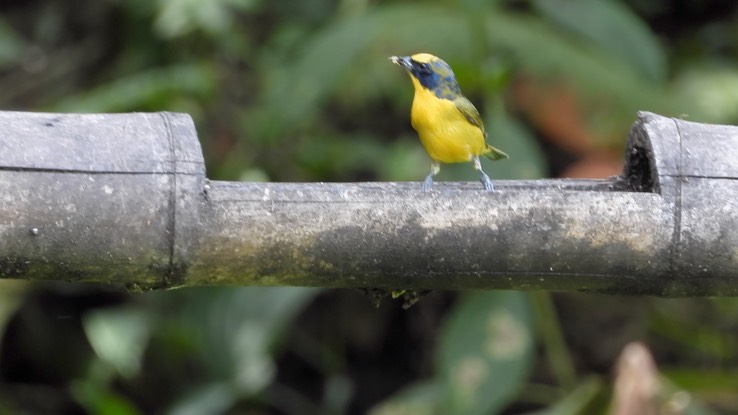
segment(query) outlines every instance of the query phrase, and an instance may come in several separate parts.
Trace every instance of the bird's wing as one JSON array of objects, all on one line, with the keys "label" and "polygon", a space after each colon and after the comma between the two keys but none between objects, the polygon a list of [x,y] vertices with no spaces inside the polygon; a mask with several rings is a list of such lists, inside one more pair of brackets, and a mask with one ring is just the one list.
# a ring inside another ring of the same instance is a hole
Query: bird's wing
[{"label": "bird's wing", "polygon": [[[456,107],[472,125],[477,126],[481,130],[486,142],[487,135],[482,122],[480,114],[474,105],[465,97],[461,96],[453,101]],[[486,143],[487,149],[483,154],[483,155],[492,160],[497,160],[506,159],[510,157],[504,152]]]},{"label": "bird's wing", "polygon": [[484,127],[481,117],[478,111],[474,105],[464,96],[460,96],[453,101],[456,107],[469,122],[470,123],[478,127],[483,133],[486,138],[486,133]]}]

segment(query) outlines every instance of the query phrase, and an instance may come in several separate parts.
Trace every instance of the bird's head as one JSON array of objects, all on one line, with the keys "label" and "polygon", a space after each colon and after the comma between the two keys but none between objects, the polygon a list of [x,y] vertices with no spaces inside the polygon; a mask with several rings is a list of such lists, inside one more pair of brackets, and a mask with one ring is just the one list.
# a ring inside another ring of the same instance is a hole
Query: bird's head
[{"label": "bird's head", "polygon": [[461,94],[459,86],[451,67],[443,60],[433,55],[426,53],[419,53],[409,56],[393,56],[389,58],[391,62],[405,69],[410,75],[416,88],[423,88],[432,92],[439,98],[452,100]]}]

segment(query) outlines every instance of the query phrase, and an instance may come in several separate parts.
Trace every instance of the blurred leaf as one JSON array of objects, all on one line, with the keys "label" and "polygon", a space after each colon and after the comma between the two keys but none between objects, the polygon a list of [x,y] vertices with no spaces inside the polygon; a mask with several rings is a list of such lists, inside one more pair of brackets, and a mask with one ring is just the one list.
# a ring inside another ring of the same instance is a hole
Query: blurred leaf
[{"label": "blurred leaf", "polygon": [[417,136],[403,136],[390,145],[386,145],[383,151],[386,153],[378,162],[378,180],[395,181],[421,180],[427,175],[430,170],[430,158],[424,150]]},{"label": "blurred leaf", "polygon": [[699,395],[700,393],[721,392],[726,393],[738,390],[738,377],[733,369],[719,370],[708,370],[704,368],[692,368],[684,367],[664,370],[663,373],[666,378],[675,385],[680,388],[685,389],[694,394]]},{"label": "blurred leaf", "polygon": [[274,353],[273,349],[274,343],[289,322],[319,290],[313,289],[284,287],[276,288],[253,288],[212,287],[206,288],[180,290],[179,301],[183,302],[182,319],[192,327],[193,334],[204,342],[199,349],[202,359],[213,372],[213,381],[230,381],[235,389],[244,395],[256,393],[271,382],[275,373]]},{"label": "blurred leaf", "polygon": [[256,4],[258,0],[211,0],[207,1],[193,0],[158,0],[159,9],[154,24],[157,30],[165,37],[171,38],[183,35],[198,29],[208,32],[226,32],[230,30],[235,9],[248,10]]},{"label": "blurred leaf", "polygon": [[488,39],[492,47],[509,51],[522,71],[547,79],[566,79],[576,86],[582,96],[605,101],[611,105],[611,117],[620,116],[631,120],[637,110],[648,110],[665,113],[678,113],[689,107],[687,103],[668,94],[662,85],[656,84],[628,65],[600,48],[578,45],[567,37],[549,27],[538,19],[509,13],[489,13],[486,26]]},{"label": "blurred leaf", "polygon": [[583,381],[570,393],[556,404],[546,409],[530,413],[529,415],[594,415],[607,413],[607,402],[603,397],[607,391],[605,385],[599,378],[593,377],[589,377]]},{"label": "blurred leaf", "polygon": [[694,102],[697,112],[693,113],[686,112],[682,115],[694,121],[725,123],[738,123],[738,74],[734,67],[712,67],[710,68],[692,68],[681,75],[676,82],[675,88],[678,94]]},{"label": "blurred leaf", "polygon": [[267,173],[260,169],[256,168],[247,169],[242,171],[238,178],[238,181],[251,182],[268,182],[269,180]]},{"label": "blurred leaf", "polygon": [[0,19],[0,67],[13,64],[19,60],[20,60],[21,55],[26,48],[23,42],[11,27],[4,19]]},{"label": "blurred leaf", "polygon": [[125,377],[132,377],[140,371],[141,358],[148,342],[150,331],[150,316],[141,309],[125,308],[121,309],[105,309],[95,311],[85,316],[83,322],[86,335],[93,349],[99,358],[114,368],[120,374]]},{"label": "blurred leaf", "polygon": [[222,382],[216,382],[206,385],[199,389],[189,392],[174,406],[163,412],[167,415],[189,415],[212,414],[219,414],[226,413],[238,399],[238,394],[230,384]]},{"label": "blurred leaf", "polygon": [[696,351],[706,356],[719,359],[727,359],[734,358],[738,349],[738,342],[733,334],[714,326],[704,325],[702,321],[687,321],[676,314],[666,314],[661,310],[656,310],[650,315],[649,329],[654,333],[680,344],[687,350]]},{"label": "blurred leaf", "polygon": [[160,109],[168,106],[157,103],[168,96],[172,97],[190,94],[204,94],[215,88],[216,82],[215,75],[211,67],[207,65],[186,64],[142,71],[129,76],[120,78],[109,83],[60,101],[55,105],[51,107],[51,111],[68,112],[109,112],[151,109]]},{"label": "blurred leaf", "polygon": [[329,26],[309,41],[302,49],[299,56],[293,61],[283,62],[270,66],[266,73],[265,85],[266,93],[263,111],[257,114],[259,122],[264,128],[257,136],[267,138],[280,134],[286,129],[295,128],[317,112],[321,102],[343,77],[347,68],[353,64],[355,59],[363,50],[369,39],[365,33],[371,30],[370,21],[362,17],[350,18]]},{"label": "blurred leaf", "polygon": [[494,7],[499,5],[503,1],[499,0],[458,0],[458,3],[469,11],[477,13],[481,10],[488,7]]},{"label": "blurred leaf", "polygon": [[[402,74],[385,59],[392,54],[427,48],[438,50],[459,51],[470,38],[460,14],[435,7],[418,7],[389,5],[367,13],[343,19],[330,25],[310,38],[301,46],[297,57],[292,53],[287,54],[282,61],[270,60],[263,70],[266,76],[263,108],[254,112],[250,125],[261,125],[264,129],[255,136],[276,138],[286,130],[298,128],[316,114],[325,98],[335,92],[338,96],[351,95],[365,97],[387,88],[393,78],[397,84]],[[416,33],[425,33],[421,38]]]},{"label": "blurred leaf", "polygon": [[352,169],[358,169],[375,170],[386,156],[386,150],[381,144],[377,137],[357,133],[348,138],[343,135],[323,134],[312,137],[306,137],[296,142],[296,160],[309,172],[305,174],[306,178],[312,173],[320,177],[331,171],[335,176]]},{"label": "blurred leaf", "polygon": [[[700,394],[693,391],[685,391],[665,380],[662,386],[661,394],[662,400],[661,405],[663,412],[668,414],[691,415],[717,415],[725,412],[720,412],[711,409],[699,400]],[[734,397],[735,393],[735,374],[732,374],[733,379],[722,379],[726,381],[721,387],[717,385],[708,389],[704,390],[706,397],[717,396],[722,392],[726,396]],[[694,371],[691,375],[694,379],[707,378],[713,381],[717,381],[719,377],[712,378],[713,373],[705,376],[699,371]],[[731,383],[734,387],[730,388]],[[686,374],[686,371],[681,374]]]},{"label": "blurred leaf", "polygon": [[474,292],[465,296],[452,312],[442,330],[436,363],[445,383],[444,414],[494,414],[504,407],[515,395],[523,384],[533,360],[533,345],[531,315],[527,298],[523,293],[511,291]]},{"label": "blurred leaf", "polygon": [[510,155],[510,159],[492,162],[484,163],[484,170],[494,179],[535,179],[545,177],[547,169],[545,157],[540,147],[528,129],[517,120],[509,116],[499,102],[495,109],[490,115],[490,119],[485,124],[488,135],[488,142],[494,146],[501,149]]},{"label": "blurred leaf", "polygon": [[0,339],[3,338],[1,334],[5,332],[6,326],[10,319],[14,316],[25,297],[26,291],[30,289],[33,285],[27,281],[12,279],[4,279],[0,281]]},{"label": "blurred leaf", "polygon": [[393,396],[377,405],[369,411],[368,415],[430,415],[435,414],[439,406],[443,391],[443,386],[433,381],[425,381],[412,384]]},{"label": "blurred leaf", "polygon": [[569,349],[566,342],[558,312],[553,302],[552,293],[544,291],[529,292],[529,297],[540,344],[544,350],[545,359],[553,378],[558,386],[568,392],[576,386],[577,380],[576,369]]},{"label": "blurred leaf", "polygon": [[679,415],[721,415],[721,413],[713,410],[705,405],[698,402],[690,398],[688,394],[676,395],[676,401],[672,404],[678,409],[680,409]]},{"label": "blurred leaf", "polygon": [[94,381],[77,381],[71,384],[71,392],[74,397],[87,411],[87,413],[97,415],[139,415],[143,413],[137,408],[127,399],[109,390],[103,385]]},{"label": "blurred leaf", "polygon": [[590,41],[608,55],[616,59],[621,60],[639,71],[643,72],[650,81],[664,81],[666,73],[666,60],[662,49],[657,40],[643,21],[637,16],[622,2],[607,0],[533,0],[533,4],[539,12],[560,26]]},{"label": "blurred leaf", "polygon": [[323,404],[323,413],[340,414],[346,413],[351,401],[355,394],[354,383],[352,379],[347,376],[341,375],[329,375],[324,383]]}]

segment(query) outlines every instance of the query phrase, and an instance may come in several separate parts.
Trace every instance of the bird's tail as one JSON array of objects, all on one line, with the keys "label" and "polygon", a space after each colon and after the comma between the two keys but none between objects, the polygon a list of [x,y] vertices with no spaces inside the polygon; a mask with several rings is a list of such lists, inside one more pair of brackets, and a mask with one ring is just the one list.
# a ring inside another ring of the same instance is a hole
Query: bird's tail
[{"label": "bird's tail", "polygon": [[509,155],[502,151],[488,144],[487,143],[487,147],[483,155],[491,160],[497,160],[508,159]]}]

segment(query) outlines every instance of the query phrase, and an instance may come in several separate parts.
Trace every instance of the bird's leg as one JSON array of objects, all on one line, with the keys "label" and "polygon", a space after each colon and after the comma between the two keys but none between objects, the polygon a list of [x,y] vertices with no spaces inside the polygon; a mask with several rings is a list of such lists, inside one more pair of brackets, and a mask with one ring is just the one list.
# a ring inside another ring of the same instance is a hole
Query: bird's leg
[{"label": "bird's leg", "polygon": [[490,191],[494,191],[494,187],[489,177],[482,169],[480,160],[478,156],[475,156],[473,160],[474,169],[480,172],[481,174],[480,180],[485,190]]},{"label": "bird's leg", "polygon": [[428,191],[432,188],[433,184],[433,178],[440,170],[440,165],[438,161],[433,160],[431,165],[431,169],[430,173],[426,177],[422,185],[422,191]]}]

